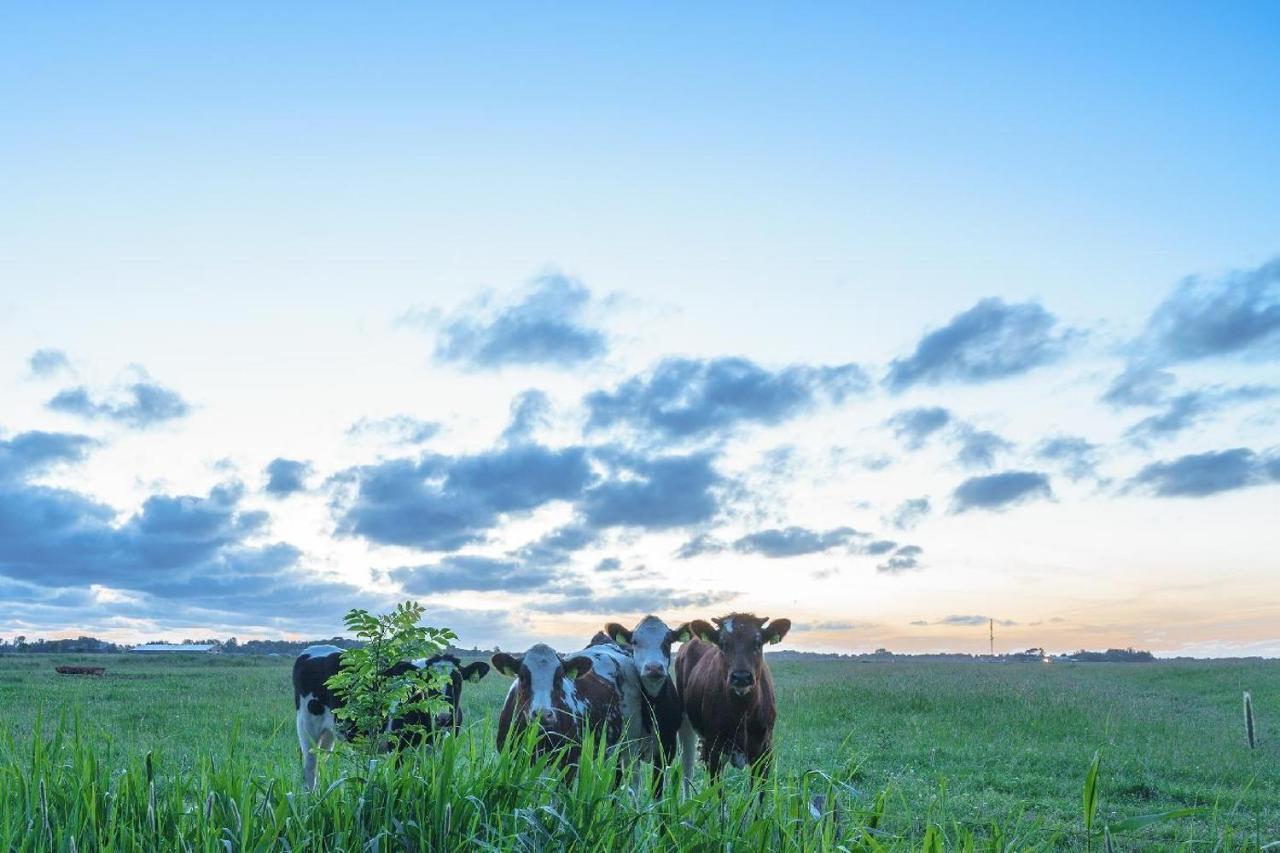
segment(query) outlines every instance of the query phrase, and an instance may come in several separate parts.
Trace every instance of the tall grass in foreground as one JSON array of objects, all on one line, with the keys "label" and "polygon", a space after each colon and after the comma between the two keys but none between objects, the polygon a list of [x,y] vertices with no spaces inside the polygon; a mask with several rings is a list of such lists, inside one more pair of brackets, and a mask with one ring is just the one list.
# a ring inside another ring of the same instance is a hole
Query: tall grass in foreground
[{"label": "tall grass in foreground", "polygon": [[[19,850],[467,850],[889,850],[1039,850],[1086,846],[1099,835],[1092,814],[1098,798],[1099,759],[1089,768],[1083,832],[1075,835],[1040,830],[1030,818],[1009,826],[966,826],[946,818],[945,802],[922,815],[899,809],[893,792],[865,795],[821,772],[771,779],[761,798],[742,773],[728,774],[722,785],[709,785],[701,775],[693,797],[678,797],[678,769],[668,780],[670,795],[660,800],[615,784],[629,775],[613,755],[587,744],[579,770],[570,781],[548,758],[532,759],[528,741],[503,754],[495,751],[490,723],[437,745],[381,759],[370,766],[331,757],[322,762],[318,791],[303,792],[297,764],[261,766],[253,743],[242,743],[233,733],[226,753],[200,756],[193,769],[177,773],[162,754],[122,754],[103,731],[88,731],[75,719],[44,732],[39,724],[29,741],[19,743],[8,729],[0,731],[0,849]],[[1106,828],[1109,837],[1182,816],[1168,814],[1135,818]],[[1258,845],[1250,839],[1225,839],[1229,849]]]}]

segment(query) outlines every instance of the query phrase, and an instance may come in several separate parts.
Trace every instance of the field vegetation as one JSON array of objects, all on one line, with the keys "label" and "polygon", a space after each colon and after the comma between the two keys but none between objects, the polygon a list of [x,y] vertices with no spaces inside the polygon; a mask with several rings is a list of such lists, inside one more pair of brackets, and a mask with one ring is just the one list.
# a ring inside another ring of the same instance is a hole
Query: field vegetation
[{"label": "field vegetation", "polygon": [[[653,799],[616,786],[610,757],[591,758],[571,785],[561,784],[552,770],[494,750],[494,719],[508,684],[495,674],[465,690],[465,735],[370,766],[336,757],[323,761],[318,791],[302,792],[287,658],[76,656],[0,655],[0,848],[13,850],[172,849],[214,850],[563,849],[709,850],[1054,849],[1196,849],[1266,849],[1280,834],[1280,662],[1237,662],[1059,665],[785,660],[772,663],[780,701],[776,771],[762,804],[748,791],[746,773],[730,771],[721,789],[711,789],[700,769],[692,798]],[[55,664],[106,665],[103,678],[55,675]],[[1248,745],[1241,708],[1246,689],[1256,713],[1256,748]]]}]

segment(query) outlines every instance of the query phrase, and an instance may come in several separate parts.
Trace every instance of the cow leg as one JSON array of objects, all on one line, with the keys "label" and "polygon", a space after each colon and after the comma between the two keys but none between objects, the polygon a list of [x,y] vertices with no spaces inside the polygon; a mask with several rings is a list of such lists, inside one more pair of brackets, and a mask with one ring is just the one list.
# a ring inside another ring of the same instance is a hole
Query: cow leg
[{"label": "cow leg", "polygon": [[717,742],[713,744],[708,742],[704,741],[704,758],[710,779],[714,782],[718,780],[720,773],[725,761],[726,753],[722,743]]},{"label": "cow leg", "polygon": [[645,782],[646,770],[645,772],[644,750],[633,748],[624,753],[625,758],[630,762],[632,767],[631,780],[631,787],[634,795],[639,796],[641,792],[646,787]]},{"label": "cow leg", "polygon": [[766,783],[770,774],[773,757],[771,743],[767,742],[747,751],[750,762],[750,768],[753,784],[757,787],[759,800],[763,803],[766,789]]},{"label": "cow leg", "polygon": [[697,753],[697,735],[686,715],[682,720],[677,736],[679,744],[683,781],[683,788],[686,795],[691,791]]},{"label": "cow leg", "polygon": [[306,704],[302,703],[297,711],[296,720],[296,727],[301,755],[304,785],[307,790],[314,790],[316,783],[316,757],[313,751],[314,744],[311,737]]},{"label": "cow leg", "polygon": [[335,723],[333,712],[309,694],[301,698],[296,717],[296,726],[302,758],[304,785],[309,790],[314,790],[316,786],[316,767],[317,761],[316,750],[321,748],[331,751],[335,740]]}]

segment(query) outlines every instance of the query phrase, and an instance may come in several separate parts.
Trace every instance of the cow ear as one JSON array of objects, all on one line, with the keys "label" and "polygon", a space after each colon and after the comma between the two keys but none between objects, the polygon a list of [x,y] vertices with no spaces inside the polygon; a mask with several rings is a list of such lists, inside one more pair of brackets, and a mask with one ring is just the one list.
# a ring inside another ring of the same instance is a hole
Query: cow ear
[{"label": "cow ear", "polygon": [[583,655],[579,655],[568,659],[563,662],[565,677],[575,680],[591,672],[593,663],[590,657]]},{"label": "cow ear", "polygon": [[791,628],[791,621],[787,618],[773,620],[761,631],[766,642],[770,644],[775,644],[779,643]]},{"label": "cow ear", "polygon": [[504,652],[500,652],[493,655],[491,658],[494,668],[503,675],[509,677],[516,677],[519,673],[522,655],[514,655]]},{"label": "cow ear", "polygon": [[684,623],[677,628],[669,632],[669,637],[672,642],[677,642],[684,643],[689,641],[693,636],[693,631],[690,623]]},{"label": "cow ear", "polygon": [[719,630],[704,620],[695,620],[688,624],[694,636],[705,642],[713,644],[718,644],[719,638]]},{"label": "cow ear", "polygon": [[462,676],[466,681],[473,682],[479,682],[484,676],[488,674],[490,667],[487,663],[480,661],[468,665],[462,668]]},{"label": "cow ear", "polygon": [[621,646],[625,646],[630,644],[633,637],[632,632],[620,624],[611,622],[605,626],[604,631],[614,642]]}]

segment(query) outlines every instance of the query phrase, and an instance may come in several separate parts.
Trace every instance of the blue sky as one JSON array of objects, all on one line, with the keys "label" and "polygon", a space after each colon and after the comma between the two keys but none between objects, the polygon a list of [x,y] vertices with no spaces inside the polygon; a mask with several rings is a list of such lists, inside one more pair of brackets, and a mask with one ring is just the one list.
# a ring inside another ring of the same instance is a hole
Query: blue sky
[{"label": "blue sky", "polygon": [[863,8],[848,5],[439,9],[231,4],[202,8],[155,4],[0,11],[0,530],[21,531],[0,554],[0,633],[328,635],[345,607],[415,594],[475,644],[585,638],[602,619],[658,612],[672,619],[749,608],[802,625],[790,641],[807,648],[980,649],[972,616],[1000,618],[1007,645],[1142,645],[1173,654],[1280,653],[1276,446],[1280,228],[1280,14],[1272,4]]}]

